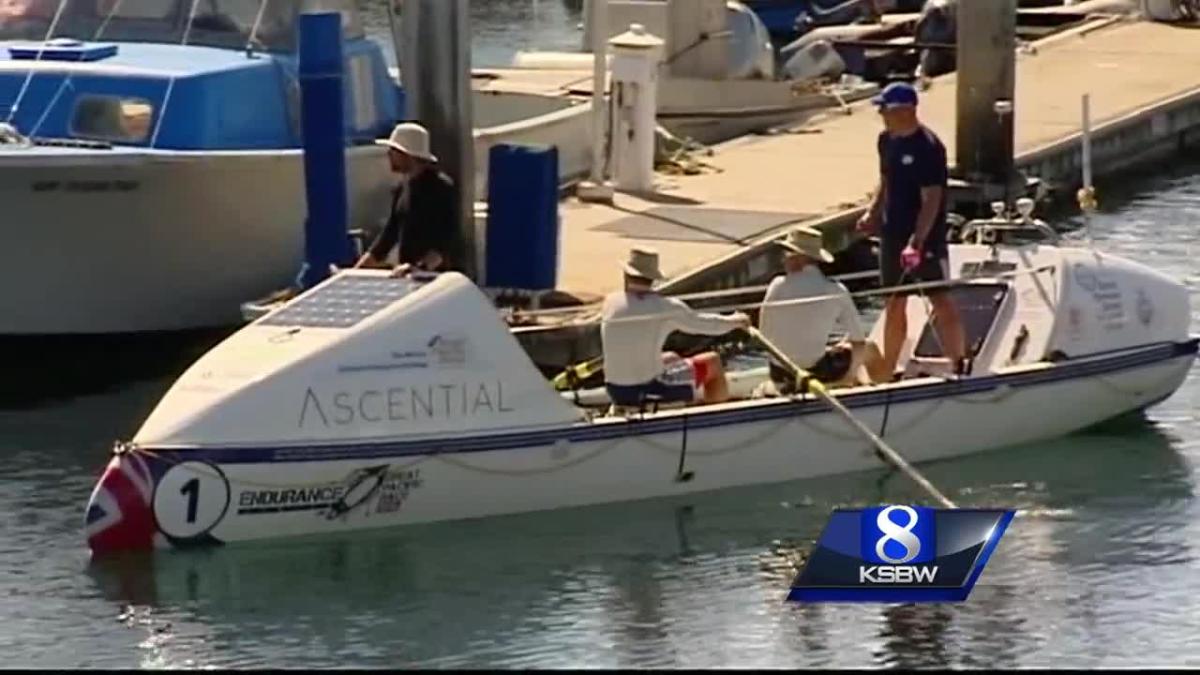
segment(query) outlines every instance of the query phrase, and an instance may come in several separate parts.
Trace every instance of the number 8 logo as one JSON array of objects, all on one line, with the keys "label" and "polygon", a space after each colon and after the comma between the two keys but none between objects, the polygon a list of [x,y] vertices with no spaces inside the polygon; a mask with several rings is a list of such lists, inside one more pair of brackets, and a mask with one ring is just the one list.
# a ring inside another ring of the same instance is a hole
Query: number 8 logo
[{"label": "number 8 logo", "polygon": [[[877,528],[885,534],[876,542],[875,552],[879,558],[892,564],[904,564],[916,558],[921,552],[921,541],[912,531],[918,523],[918,513],[909,506],[898,506],[894,505],[886,508],[879,512],[876,521]],[[905,548],[905,555],[900,558],[895,558],[887,554],[885,546],[888,541],[897,542]],[[903,526],[898,525],[889,518],[890,514],[896,511],[900,511],[908,515],[908,522]]]},{"label": "number 8 logo", "polygon": [[190,461],[171,466],[160,479],[155,487],[153,499],[153,513],[159,530],[172,540],[189,540],[206,534],[222,521],[229,507],[231,494],[229,483],[222,471],[216,466],[202,462]]}]

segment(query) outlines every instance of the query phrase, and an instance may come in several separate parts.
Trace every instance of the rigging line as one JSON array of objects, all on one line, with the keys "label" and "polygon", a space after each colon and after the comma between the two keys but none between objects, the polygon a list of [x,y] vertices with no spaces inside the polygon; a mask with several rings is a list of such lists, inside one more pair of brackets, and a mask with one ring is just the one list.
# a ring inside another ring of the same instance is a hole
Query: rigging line
[{"label": "rigging line", "polygon": [[[35,137],[53,109],[64,91],[71,86],[71,81],[76,71],[71,70],[66,76],[53,97],[34,126],[29,133],[30,138]],[[125,0],[116,0],[94,34],[91,41],[96,42],[100,40],[103,33]]]},{"label": "rigging line", "polygon": [[69,84],[72,76],[68,75],[59,86],[53,96],[36,123],[29,132],[29,138],[32,139],[36,137],[39,130],[57,103],[62,94],[68,89],[73,89],[73,85]]},{"label": "rigging line", "polygon": [[271,0],[265,0],[261,3],[253,25],[247,39],[245,49],[248,54],[253,51],[253,46],[265,15],[267,7]]},{"label": "rigging line", "polygon": [[[61,0],[54,16],[47,29],[46,35],[38,49],[34,64],[40,63],[45,52],[46,45],[53,36],[66,6],[66,0]],[[10,109],[6,123],[11,124],[20,107],[21,103],[29,88],[37,68],[31,67],[27,74],[20,90]]]},{"label": "rigging line", "polygon": [[[162,106],[155,124],[155,128],[148,147],[153,148],[156,146],[159,134],[168,109],[169,103],[177,77],[176,73],[172,75],[168,82],[167,88],[163,98]],[[191,32],[200,0],[192,0],[187,23],[184,30],[181,46],[186,46]]]}]

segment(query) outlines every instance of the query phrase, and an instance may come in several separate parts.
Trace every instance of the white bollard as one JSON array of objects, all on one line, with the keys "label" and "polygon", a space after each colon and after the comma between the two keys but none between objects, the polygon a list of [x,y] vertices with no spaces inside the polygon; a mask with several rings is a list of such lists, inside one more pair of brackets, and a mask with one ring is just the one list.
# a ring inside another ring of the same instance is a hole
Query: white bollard
[{"label": "white bollard", "polygon": [[612,67],[612,92],[611,96],[613,135],[611,147],[613,173],[619,188],[631,192],[651,192],[654,188],[654,164],[656,141],[657,88],[664,41],[648,33],[641,24],[632,24],[629,31],[610,39],[609,45],[613,52]]}]

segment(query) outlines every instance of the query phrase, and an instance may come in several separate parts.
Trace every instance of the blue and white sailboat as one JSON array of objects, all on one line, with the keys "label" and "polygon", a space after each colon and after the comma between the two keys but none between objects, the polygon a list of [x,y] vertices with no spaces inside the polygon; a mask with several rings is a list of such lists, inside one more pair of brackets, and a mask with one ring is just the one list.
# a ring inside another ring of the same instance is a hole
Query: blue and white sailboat
[{"label": "blue and white sailboat", "polygon": [[0,7],[0,242],[0,335],[103,334],[186,329],[237,323],[240,303],[290,282],[303,264],[305,205],[301,143],[296,22],[307,9],[337,9],[343,14],[346,90],[347,164],[351,227],[372,230],[386,214],[390,181],[385,152],[371,143],[401,117],[402,96],[388,70],[381,48],[366,38],[355,3],[349,0],[19,0]]}]

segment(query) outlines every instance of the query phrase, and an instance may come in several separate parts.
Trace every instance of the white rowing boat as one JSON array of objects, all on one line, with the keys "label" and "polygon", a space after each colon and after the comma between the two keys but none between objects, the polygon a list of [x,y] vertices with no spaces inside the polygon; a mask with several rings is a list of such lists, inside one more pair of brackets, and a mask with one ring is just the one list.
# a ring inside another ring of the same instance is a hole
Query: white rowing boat
[{"label": "white rowing boat", "polygon": [[[118,445],[87,506],[86,533],[93,553],[249,541],[645,499],[873,469],[880,465],[870,446],[824,403],[809,395],[786,398],[750,398],[717,405],[634,412],[592,409],[556,392],[534,366],[483,293],[462,275],[444,274],[429,282],[347,270],[246,327],[204,355],[176,382],[131,441]],[[910,336],[900,359],[910,378],[896,383],[836,390],[837,397],[864,423],[912,462],[943,459],[1056,437],[1162,401],[1180,386],[1197,353],[1197,338],[1190,336],[1188,295],[1182,284],[1140,264],[1090,250],[1037,243],[952,246],[950,263],[958,282],[951,289],[963,313],[975,357],[972,375],[952,378],[928,323],[922,294],[909,299]],[[756,386],[753,373],[736,386],[749,393]]]}]

